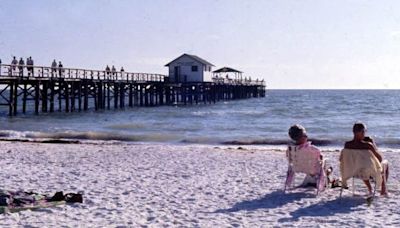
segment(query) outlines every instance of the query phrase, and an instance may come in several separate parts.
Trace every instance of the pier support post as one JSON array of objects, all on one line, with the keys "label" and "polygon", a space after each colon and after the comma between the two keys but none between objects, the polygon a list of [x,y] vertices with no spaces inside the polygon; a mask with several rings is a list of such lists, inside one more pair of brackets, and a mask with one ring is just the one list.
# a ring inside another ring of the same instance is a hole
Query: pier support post
[{"label": "pier support post", "polygon": [[147,89],[148,85],[145,85],[144,90],[145,104],[146,107],[149,106],[149,98],[148,100],[149,96],[149,91],[148,87]]},{"label": "pier support post", "polygon": [[70,111],[69,96],[69,84],[66,80],[64,83],[65,83],[64,88],[64,92],[65,98],[64,96],[65,102],[65,112],[69,112]]},{"label": "pier support post", "polygon": [[12,84],[14,84],[11,80],[8,85],[10,89],[9,98],[9,102],[8,100],[9,106],[9,116],[13,116],[14,101],[13,97],[14,93],[14,85]]},{"label": "pier support post", "polygon": [[114,97],[113,96],[114,100],[114,109],[117,109],[118,107],[118,93],[119,95],[118,90],[119,92],[118,84],[116,83],[114,83],[114,95],[113,93]]},{"label": "pier support post", "polygon": [[129,84],[129,101],[128,101],[129,103],[129,107],[133,107],[133,85],[131,84]]},{"label": "pier support post", "polygon": [[120,101],[120,108],[124,108],[125,106],[125,85],[122,81],[122,83],[120,83],[119,88],[119,94],[120,96],[119,95]]},{"label": "pier support post", "polygon": [[58,110],[61,111],[62,111],[62,99],[64,87],[64,82],[59,81],[58,86]]},{"label": "pier support post", "polygon": [[71,112],[74,112],[75,110],[75,106],[76,96],[75,98],[76,92],[76,83],[73,81],[71,81]]},{"label": "pier support post", "polygon": [[39,113],[39,107],[40,91],[40,83],[41,82],[37,81],[35,83],[35,99],[34,97],[35,101],[35,114],[38,115]]},{"label": "pier support post", "polygon": [[51,80],[50,82],[49,80],[50,92],[50,101],[49,99],[50,105],[50,111],[51,113],[54,112],[54,99],[55,87],[54,89],[55,84],[53,80]]},{"label": "pier support post", "polygon": [[98,109],[102,109],[103,107],[103,84],[101,81],[97,83],[97,94],[96,98],[97,97],[96,101]]},{"label": "pier support post", "polygon": [[163,87],[159,85],[158,87],[159,93],[159,105],[163,105],[164,103],[164,91]]},{"label": "pier support post", "polygon": [[83,107],[84,111],[88,110],[88,82],[86,80],[83,82],[84,96],[84,100],[83,104],[84,102]]},{"label": "pier support post", "polygon": [[111,85],[108,81],[107,83],[107,109],[109,110],[111,106],[111,91],[110,89]]},{"label": "pier support post", "polygon": [[168,87],[165,87],[165,93],[166,103],[168,106],[171,102],[170,99],[171,89],[170,91],[170,86],[166,86]]},{"label": "pier support post", "polygon": [[26,112],[26,108],[27,94],[27,83],[25,80],[23,87],[23,96],[22,101],[23,105],[22,109],[23,107],[23,111],[24,115]]},{"label": "pier support post", "polygon": [[78,104],[78,110],[81,111],[82,109],[82,81],[81,81],[77,82],[78,87],[77,85]]},{"label": "pier support post", "polygon": [[139,104],[139,85],[135,84],[134,89],[134,106],[137,106],[138,108]]},{"label": "pier support post", "polygon": [[185,85],[182,86],[182,90],[181,94],[184,105],[187,105],[187,86]]},{"label": "pier support post", "polygon": [[47,106],[48,90],[48,81],[42,81],[42,85],[41,98],[42,108],[42,112],[46,112],[45,113],[48,111]]},{"label": "pier support post", "polygon": [[15,81],[14,85],[13,98],[14,98],[13,103],[13,115],[16,116],[17,114],[18,98],[18,81]]},{"label": "pier support post", "polygon": [[143,85],[139,85],[139,100],[141,101],[139,101],[141,108],[143,105]]}]

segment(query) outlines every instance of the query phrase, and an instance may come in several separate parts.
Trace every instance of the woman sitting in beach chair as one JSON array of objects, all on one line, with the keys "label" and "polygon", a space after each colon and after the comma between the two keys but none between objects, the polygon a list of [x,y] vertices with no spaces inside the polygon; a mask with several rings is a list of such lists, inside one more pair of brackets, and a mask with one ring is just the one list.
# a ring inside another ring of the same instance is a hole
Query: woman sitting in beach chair
[{"label": "woman sitting in beach chair", "polygon": [[[367,187],[369,196],[375,194],[375,188],[373,192],[369,179],[373,178],[377,186],[381,185],[381,195],[387,195],[387,182],[389,170],[388,163],[378,151],[377,147],[372,138],[366,136],[365,134],[367,130],[366,125],[362,123],[356,123],[353,127],[353,132],[354,136],[353,140],[346,142],[344,148],[340,156],[340,166],[343,185],[346,186],[347,179],[354,177],[362,179]],[[354,184],[353,186],[353,192],[354,190]]]},{"label": "woman sitting in beach chair", "polygon": [[285,185],[285,190],[294,184],[295,173],[302,173],[307,174],[301,186],[305,187],[309,186],[313,186],[317,188],[317,193],[324,190],[326,186],[327,182],[327,174],[332,171],[331,167],[327,173],[326,168],[326,160],[324,160],[319,149],[311,144],[311,142],[307,141],[307,136],[306,131],[304,127],[300,125],[293,125],[289,130],[289,134],[290,138],[294,141],[294,145],[289,145],[286,154],[289,163]]}]

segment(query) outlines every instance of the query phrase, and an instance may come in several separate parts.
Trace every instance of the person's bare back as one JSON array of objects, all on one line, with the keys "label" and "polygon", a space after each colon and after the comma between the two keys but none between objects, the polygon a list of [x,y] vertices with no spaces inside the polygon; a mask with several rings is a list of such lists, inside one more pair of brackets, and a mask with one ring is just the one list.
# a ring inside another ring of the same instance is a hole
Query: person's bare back
[{"label": "person's bare back", "polygon": [[381,163],[382,161],[382,157],[378,151],[377,151],[376,147],[373,142],[369,142],[364,140],[357,140],[353,139],[353,140],[346,142],[344,147],[347,149],[363,149],[370,150]]},{"label": "person's bare back", "polygon": [[[361,123],[355,123],[353,127],[353,132],[354,136],[353,140],[346,142],[344,146],[347,149],[355,149],[370,150],[378,160],[380,163],[383,160],[382,155],[378,152],[377,147],[374,142],[372,138],[365,136],[366,130],[367,130],[365,125]],[[369,193],[372,193],[372,189],[369,180],[363,180],[366,185],[368,189]],[[381,194],[383,195],[387,195],[385,181],[382,185]],[[386,175],[385,174],[387,180],[387,173]]]}]

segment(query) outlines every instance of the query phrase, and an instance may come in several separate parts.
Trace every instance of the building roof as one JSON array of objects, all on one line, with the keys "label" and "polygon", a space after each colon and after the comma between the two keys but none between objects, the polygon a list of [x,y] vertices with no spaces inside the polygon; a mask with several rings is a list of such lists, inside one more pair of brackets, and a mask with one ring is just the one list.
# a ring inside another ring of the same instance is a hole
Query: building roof
[{"label": "building roof", "polygon": [[219,69],[212,72],[215,73],[227,73],[231,72],[236,73],[242,73],[241,71],[228,67],[224,67]]},{"label": "building roof", "polygon": [[170,62],[164,66],[168,66],[173,62],[182,57],[186,56],[194,60],[203,64],[204,65],[210,66],[214,66],[213,64],[195,55],[192,55],[184,53],[185,54],[183,54]]}]

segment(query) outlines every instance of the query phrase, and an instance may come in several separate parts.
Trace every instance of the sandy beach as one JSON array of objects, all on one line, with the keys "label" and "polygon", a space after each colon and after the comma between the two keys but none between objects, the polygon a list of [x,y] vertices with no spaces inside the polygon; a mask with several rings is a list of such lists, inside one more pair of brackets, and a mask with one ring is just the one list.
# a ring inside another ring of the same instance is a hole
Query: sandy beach
[{"label": "sandy beach", "polygon": [[[53,194],[57,191],[71,192],[84,191],[84,204],[64,205],[45,209],[0,215],[0,227],[22,226],[39,227],[67,226],[72,227],[147,227],[260,227],[283,226],[400,226],[400,211],[399,182],[396,178],[400,171],[396,164],[398,157],[395,152],[385,152],[385,156],[393,164],[389,184],[390,198],[377,197],[371,206],[367,205],[364,197],[365,189],[360,181],[356,181],[357,187],[356,196],[352,196],[351,191],[345,191],[343,199],[339,201],[339,188],[328,189],[315,198],[315,189],[295,189],[285,195],[282,191],[287,165],[283,151],[249,146],[241,148],[230,146],[182,145],[143,144],[133,145],[115,143],[79,144],[57,144],[6,142],[1,142],[0,165],[2,167],[0,188],[10,190],[30,190],[42,193]],[[334,176],[338,176],[338,151],[325,152],[324,153],[334,167]]]}]

